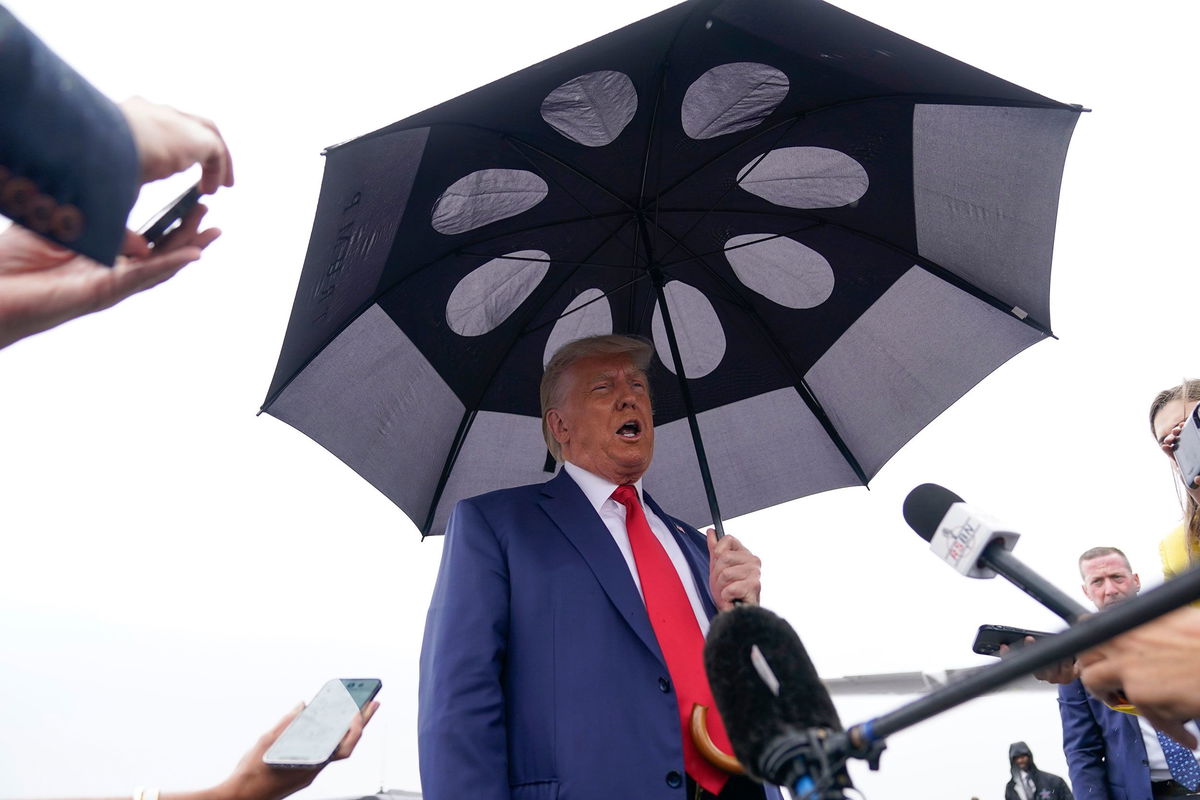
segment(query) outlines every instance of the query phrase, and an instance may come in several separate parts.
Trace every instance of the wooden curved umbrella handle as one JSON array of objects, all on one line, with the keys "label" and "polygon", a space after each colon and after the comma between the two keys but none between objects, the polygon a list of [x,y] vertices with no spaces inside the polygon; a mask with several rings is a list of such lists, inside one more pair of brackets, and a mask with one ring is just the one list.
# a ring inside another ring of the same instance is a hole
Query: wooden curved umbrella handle
[{"label": "wooden curved umbrella handle", "polygon": [[730,774],[744,774],[745,770],[738,760],[734,756],[724,753],[712,740],[707,729],[707,715],[708,707],[700,704],[694,704],[692,710],[690,718],[690,734],[697,749],[704,758],[712,764]]}]

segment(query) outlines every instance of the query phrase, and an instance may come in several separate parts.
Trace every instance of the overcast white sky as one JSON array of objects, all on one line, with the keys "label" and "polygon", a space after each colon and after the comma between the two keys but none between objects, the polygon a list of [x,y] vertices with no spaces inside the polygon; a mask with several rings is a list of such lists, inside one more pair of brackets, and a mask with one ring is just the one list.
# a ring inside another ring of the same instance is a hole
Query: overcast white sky
[{"label": "overcast white sky", "polygon": [[[0,797],[126,794],[137,784],[191,789],[220,780],[259,733],[330,677],[380,676],[383,708],[352,761],[331,767],[305,796],[326,798],[389,788],[416,789],[415,696],[420,632],[440,553],[440,538],[423,542],[401,512],[327,452],[272,417],[255,417],[274,367],[307,243],[322,172],[321,151],[668,6],[658,0],[389,3],[348,0],[322,5],[213,0],[187,7],[150,0],[101,3],[14,0],[7,5],[104,91],[117,98],[138,93],[217,120],[234,152],[238,186],[211,199],[211,219],[227,231],[203,260],[163,286],[103,314],[74,322],[0,352]],[[1190,4],[1159,0],[1120,6],[1079,1],[839,0],[852,12],[1052,98],[1093,108],[1077,127],[1064,177],[1051,308],[1058,341],[1042,342],[998,371],[902,450],[872,485],[797,501],[726,524],[764,559],[764,603],[792,621],[825,676],[982,664],[969,650],[976,626],[985,621],[1054,630],[1058,619],[1003,582],[968,582],[937,563],[899,517],[902,498],[918,482],[940,482],[1024,532],[1017,555],[1070,592],[1078,591],[1073,559],[1089,545],[1124,547],[1145,579],[1157,579],[1156,542],[1179,518],[1169,470],[1150,438],[1144,410],[1154,392],[1197,372],[1191,353],[1196,182],[1193,39],[1200,12]],[[854,773],[872,800],[1002,798],[1008,743],[1026,739],[1041,767],[1065,775],[1053,694],[1033,693],[987,698],[893,737],[879,774]],[[840,700],[847,724],[889,710],[902,699]],[[178,183],[149,190],[133,221],[139,223],[179,189]]]}]

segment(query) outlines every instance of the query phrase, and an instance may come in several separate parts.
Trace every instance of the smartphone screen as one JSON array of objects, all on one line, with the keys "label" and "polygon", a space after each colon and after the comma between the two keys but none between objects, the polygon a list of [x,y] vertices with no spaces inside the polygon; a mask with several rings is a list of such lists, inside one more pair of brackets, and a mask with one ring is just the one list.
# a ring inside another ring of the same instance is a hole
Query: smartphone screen
[{"label": "smartphone screen", "polygon": [[320,766],[328,761],[349,728],[355,714],[376,695],[381,686],[381,681],[374,679],[335,679],[326,683],[315,697],[289,725],[263,756],[264,762],[272,766],[305,767]]}]

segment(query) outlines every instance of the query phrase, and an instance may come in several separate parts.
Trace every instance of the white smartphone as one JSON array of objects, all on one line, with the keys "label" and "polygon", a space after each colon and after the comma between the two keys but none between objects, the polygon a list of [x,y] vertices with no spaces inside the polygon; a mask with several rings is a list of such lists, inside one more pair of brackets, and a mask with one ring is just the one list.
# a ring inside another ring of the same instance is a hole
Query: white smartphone
[{"label": "white smartphone", "polygon": [[353,718],[378,693],[382,682],[377,679],[333,679],[326,683],[314,698],[288,726],[262,757],[265,764],[281,767],[319,767],[328,762],[351,725]]}]

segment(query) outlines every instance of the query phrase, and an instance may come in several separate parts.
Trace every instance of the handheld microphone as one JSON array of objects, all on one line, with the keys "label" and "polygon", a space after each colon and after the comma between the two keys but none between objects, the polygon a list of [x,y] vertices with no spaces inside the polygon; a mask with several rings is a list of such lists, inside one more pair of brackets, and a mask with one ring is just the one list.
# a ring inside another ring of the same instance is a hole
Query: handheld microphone
[{"label": "handheld microphone", "polygon": [[997,574],[1001,575],[1069,623],[1074,624],[1087,610],[1013,556],[1010,551],[1019,537],[1017,533],[1006,530],[988,517],[972,509],[956,494],[938,485],[929,483],[920,485],[910,492],[903,505],[903,515],[907,523],[924,539],[929,542],[933,551],[960,573],[974,578],[992,578]]},{"label": "handheld microphone", "polygon": [[704,648],[705,669],[735,755],[753,779],[791,788],[800,797],[831,799],[843,797],[842,789],[851,786],[844,759],[827,747],[843,729],[835,707],[797,634],[787,622],[761,606],[743,605],[721,613],[714,619]]}]

